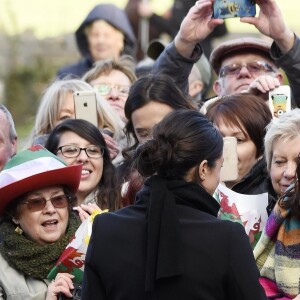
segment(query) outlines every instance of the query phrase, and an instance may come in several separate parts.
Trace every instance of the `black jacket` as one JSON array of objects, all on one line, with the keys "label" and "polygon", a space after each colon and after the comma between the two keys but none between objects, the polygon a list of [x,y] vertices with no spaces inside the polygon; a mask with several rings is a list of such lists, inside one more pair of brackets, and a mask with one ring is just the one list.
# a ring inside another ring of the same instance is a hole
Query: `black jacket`
[{"label": "black jacket", "polygon": [[243,228],[240,224],[229,221],[222,221],[216,218],[219,205],[205,190],[198,185],[181,181],[165,181],[152,177],[145,185],[138,195],[136,204],[112,213],[101,214],[95,218],[92,235],[86,256],[82,300],[92,299],[127,300],[157,299],[220,300],[255,300],[266,299],[264,292],[258,281],[259,275],[248,239]]},{"label": "black jacket", "polygon": [[263,158],[256,163],[248,174],[239,182],[235,184],[232,188],[232,190],[238,193],[242,194],[246,194],[253,195],[262,193],[266,192],[264,182],[268,176],[267,168],[265,159]]},{"label": "black jacket", "polygon": [[270,180],[265,159],[262,158],[254,165],[250,172],[246,175],[244,179],[239,182],[232,187],[232,190],[238,193],[242,194],[255,195],[268,192],[268,203],[267,210],[268,216],[275,205],[277,199],[277,195],[273,188],[272,184]]},{"label": "black jacket", "polygon": [[77,46],[83,58],[82,60],[76,63],[62,68],[57,72],[57,75],[60,79],[66,76],[77,77],[82,77],[92,66],[94,62],[90,54],[87,40],[86,35],[84,31],[86,26],[96,20],[104,20],[119,30],[124,34],[125,38],[124,49],[121,54],[127,54],[135,57],[136,39],[126,14],[125,11],[112,4],[99,4],[93,8],[79,27],[75,33],[76,40]]}]

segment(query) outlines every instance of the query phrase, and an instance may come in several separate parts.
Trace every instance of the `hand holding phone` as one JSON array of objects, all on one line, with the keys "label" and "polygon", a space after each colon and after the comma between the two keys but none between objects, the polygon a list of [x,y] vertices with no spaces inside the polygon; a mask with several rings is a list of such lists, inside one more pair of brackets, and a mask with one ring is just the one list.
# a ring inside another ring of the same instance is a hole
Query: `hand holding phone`
[{"label": "hand holding phone", "polygon": [[82,285],[77,283],[73,283],[74,287],[73,291],[72,289],[71,291],[73,296],[72,297],[68,297],[66,296],[62,293],[59,294],[58,300],[64,300],[68,299],[79,300],[81,299],[82,287]]},{"label": "hand holding phone", "polygon": [[218,19],[223,19],[230,18],[255,16],[256,12],[255,0],[215,0],[213,4],[213,18]]}]

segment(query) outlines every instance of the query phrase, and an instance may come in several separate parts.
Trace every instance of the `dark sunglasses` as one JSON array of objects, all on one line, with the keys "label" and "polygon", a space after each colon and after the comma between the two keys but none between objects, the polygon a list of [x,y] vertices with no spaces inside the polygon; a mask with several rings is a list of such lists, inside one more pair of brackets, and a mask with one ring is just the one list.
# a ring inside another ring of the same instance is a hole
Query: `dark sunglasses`
[{"label": "dark sunglasses", "polygon": [[54,196],[49,199],[46,199],[42,197],[40,197],[29,199],[26,201],[19,203],[21,204],[25,204],[27,205],[27,209],[31,211],[32,212],[40,211],[43,210],[46,205],[47,200],[48,201],[51,201],[52,205],[56,208],[64,208],[68,206],[68,202],[69,198],[67,195],[63,194],[55,196]]}]

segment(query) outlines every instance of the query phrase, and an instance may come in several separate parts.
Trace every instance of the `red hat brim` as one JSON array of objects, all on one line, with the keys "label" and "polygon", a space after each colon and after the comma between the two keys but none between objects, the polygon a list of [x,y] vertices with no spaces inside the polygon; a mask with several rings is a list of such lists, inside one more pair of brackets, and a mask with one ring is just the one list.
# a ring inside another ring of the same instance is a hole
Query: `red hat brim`
[{"label": "red hat brim", "polygon": [[71,192],[76,193],[80,182],[82,165],[74,165],[61,168],[40,173],[34,175],[12,183],[0,188],[0,215],[3,215],[7,206],[11,201],[25,193],[39,189],[51,186],[58,185],[62,185],[66,186],[70,188]]}]

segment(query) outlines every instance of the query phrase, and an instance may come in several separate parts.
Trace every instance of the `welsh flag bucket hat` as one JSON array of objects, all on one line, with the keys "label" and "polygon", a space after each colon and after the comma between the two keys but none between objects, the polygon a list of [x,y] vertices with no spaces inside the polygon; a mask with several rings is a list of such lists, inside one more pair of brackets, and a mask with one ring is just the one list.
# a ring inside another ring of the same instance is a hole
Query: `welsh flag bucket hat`
[{"label": "welsh flag bucket hat", "polygon": [[28,192],[50,186],[59,185],[67,186],[74,194],[77,191],[80,181],[82,165],[76,165],[68,166],[60,159],[55,155],[40,145],[36,145],[28,149],[21,151],[11,158],[0,173],[0,216],[3,215],[8,204],[17,197]]}]

